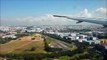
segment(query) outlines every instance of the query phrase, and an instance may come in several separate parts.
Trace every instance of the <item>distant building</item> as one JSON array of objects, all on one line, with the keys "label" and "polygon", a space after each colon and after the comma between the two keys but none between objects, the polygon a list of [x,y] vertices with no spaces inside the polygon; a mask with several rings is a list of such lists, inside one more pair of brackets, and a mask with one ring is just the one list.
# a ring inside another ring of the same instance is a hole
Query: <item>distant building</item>
[{"label": "distant building", "polygon": [[89,41],[84,41],[86,42],[91,45],[91,44],[95,44],[95,41],[91,40],[87,40]]},{"label": "distant building", "polygon": [[2,26],[0,28],[1,31],[6,32],[10,31],[10,28],[5,26],[6,27]]},{"label": "distant building", "polygon": [[6,36],[2,36],[2,38],[16,38],[16,36],[14,35],[4,35]]},{"label": "distant building", "polygon": [[32,30],[27,30],[27,32],[36,32],[36,30],[34,29],[30,29]]},{"label": "distant building", "polygon": [[43,30],[44,29],[38,28],[36,28],[36,32],[42,32]]}]

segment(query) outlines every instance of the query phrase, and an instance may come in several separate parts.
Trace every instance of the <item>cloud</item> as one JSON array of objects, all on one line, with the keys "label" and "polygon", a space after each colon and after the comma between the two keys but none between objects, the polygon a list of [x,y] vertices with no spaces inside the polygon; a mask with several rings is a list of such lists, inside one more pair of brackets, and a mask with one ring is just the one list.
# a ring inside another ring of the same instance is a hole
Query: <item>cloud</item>
[{"label": "cloud", "polygon": [[[47,14],[45,15],[39,16],[35,16],[21,17],[9,19],[7,19],[3,20],[2,18],[2,24],[5,25],[3,24],[7,25],[5,24],[10,25],[15,26],[13,25],[20,26],[28,26],[41,25],[65,25],[76,24],[71,22],[73,21],[70,22],[69,20],[62,18],[54,18],[51,14]],[[7,23],[6,24],[6,22],[7,22]]]},{"label": "cloud", "polygon": [[100,7],[102,8],[98,8],[94,10],[93,9],[90,13],[88,9],[85,9],[78,14],[79,17],[83,17],[94,18],[103,18],[107,19],[107,8],[106,8]]},{"label": "cloud", "polygon": [[92,15],[93,14],[89,13],[88,9],[84,9],[80,14],[81,17],[92,17]]},{"label": "cloud", "polygon": [[107,14],[107,8],[101,8],[103,7],[96,9],[96,12],[102,14]]},{"label": "cloud", "polygon": [[94,17],[102,18],[106,18],[107,20],[107,8],[100,7],[102,8],[97,8],[94,14],[92,14],[96,16]]}]

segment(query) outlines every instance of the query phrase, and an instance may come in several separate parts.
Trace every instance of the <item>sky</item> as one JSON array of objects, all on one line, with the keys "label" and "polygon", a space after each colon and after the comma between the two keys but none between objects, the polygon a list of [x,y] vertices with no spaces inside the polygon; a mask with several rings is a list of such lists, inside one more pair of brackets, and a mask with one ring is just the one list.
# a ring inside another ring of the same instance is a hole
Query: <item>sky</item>
[{"label": "sky", "polygon": [[[93,18],[93,17],[97,18],[101,17],[102,18],[106,18],[107,10],[107,0],[0,0],[0,9],[1,25],[5,25],[9,26],[14,25],[12,26],[19,25],[67,25],[65,24],[71,25],[75,24],[75,21],[70,21],[67,19],[57,18],[53,18],[52,15],[55,14],[60,15],[64,15],[76,17],[84,17]],[[85,24],[87,23],[83,23],[81,24]]]}]

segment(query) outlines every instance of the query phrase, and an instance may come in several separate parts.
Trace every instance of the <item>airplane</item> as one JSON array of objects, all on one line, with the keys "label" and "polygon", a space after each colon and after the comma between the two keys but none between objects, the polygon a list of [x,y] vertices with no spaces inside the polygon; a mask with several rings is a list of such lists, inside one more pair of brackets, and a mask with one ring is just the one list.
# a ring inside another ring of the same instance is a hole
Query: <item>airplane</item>
[{"label": "airplane", "polygon": [[81,17],[77,18],[79,17],[75,18],[66,16],[54,15],[53,16],[53,17],[57,17],[70,19],[78,21],[78,22],[75,23],[87,22],[99,24],[105,26],[103,27],[107,27],[107,19],[103,19],[101,18],[97,19],[91,18],[85,18]]}]

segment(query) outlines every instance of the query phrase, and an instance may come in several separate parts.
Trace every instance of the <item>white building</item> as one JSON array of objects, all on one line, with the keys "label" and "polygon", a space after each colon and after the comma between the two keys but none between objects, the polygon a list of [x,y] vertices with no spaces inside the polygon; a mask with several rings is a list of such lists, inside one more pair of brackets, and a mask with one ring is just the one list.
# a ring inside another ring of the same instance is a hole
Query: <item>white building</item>
[{"label": "white building", "polygon": [[91,44],[95,44],[95,41],[91,40],[86,40],[88,41],[84,41],[90,44],[91,46]]},{"label": "white building", "polygon": [[11,30],[9,29],[11,28],[2,26],[1,25],[0,30],[6,32]]},{"label": "white building", "polygon": [[34,29],[30,29],[32,30],[27,30],[27,32],[36,32],[36,30]]},{"label": "white building", "polygon": [[16,38],[16,36],[14,35],[4,35],[6,36],[2,36],[2,38]]},{"label": "white building", "polygon": [[68,38],[70,38],[72,40],[76,40],[76,37],[68,36]]},{"label": "white building", "polygon": [[80,42],[87,41],[87,39],[83,38],[85,39],[79,39],[78,41]]},{"label": "white building", "polygon": [[43,30],[44,29],[38,28],[36,28],[36,32],[42,32]]}]

